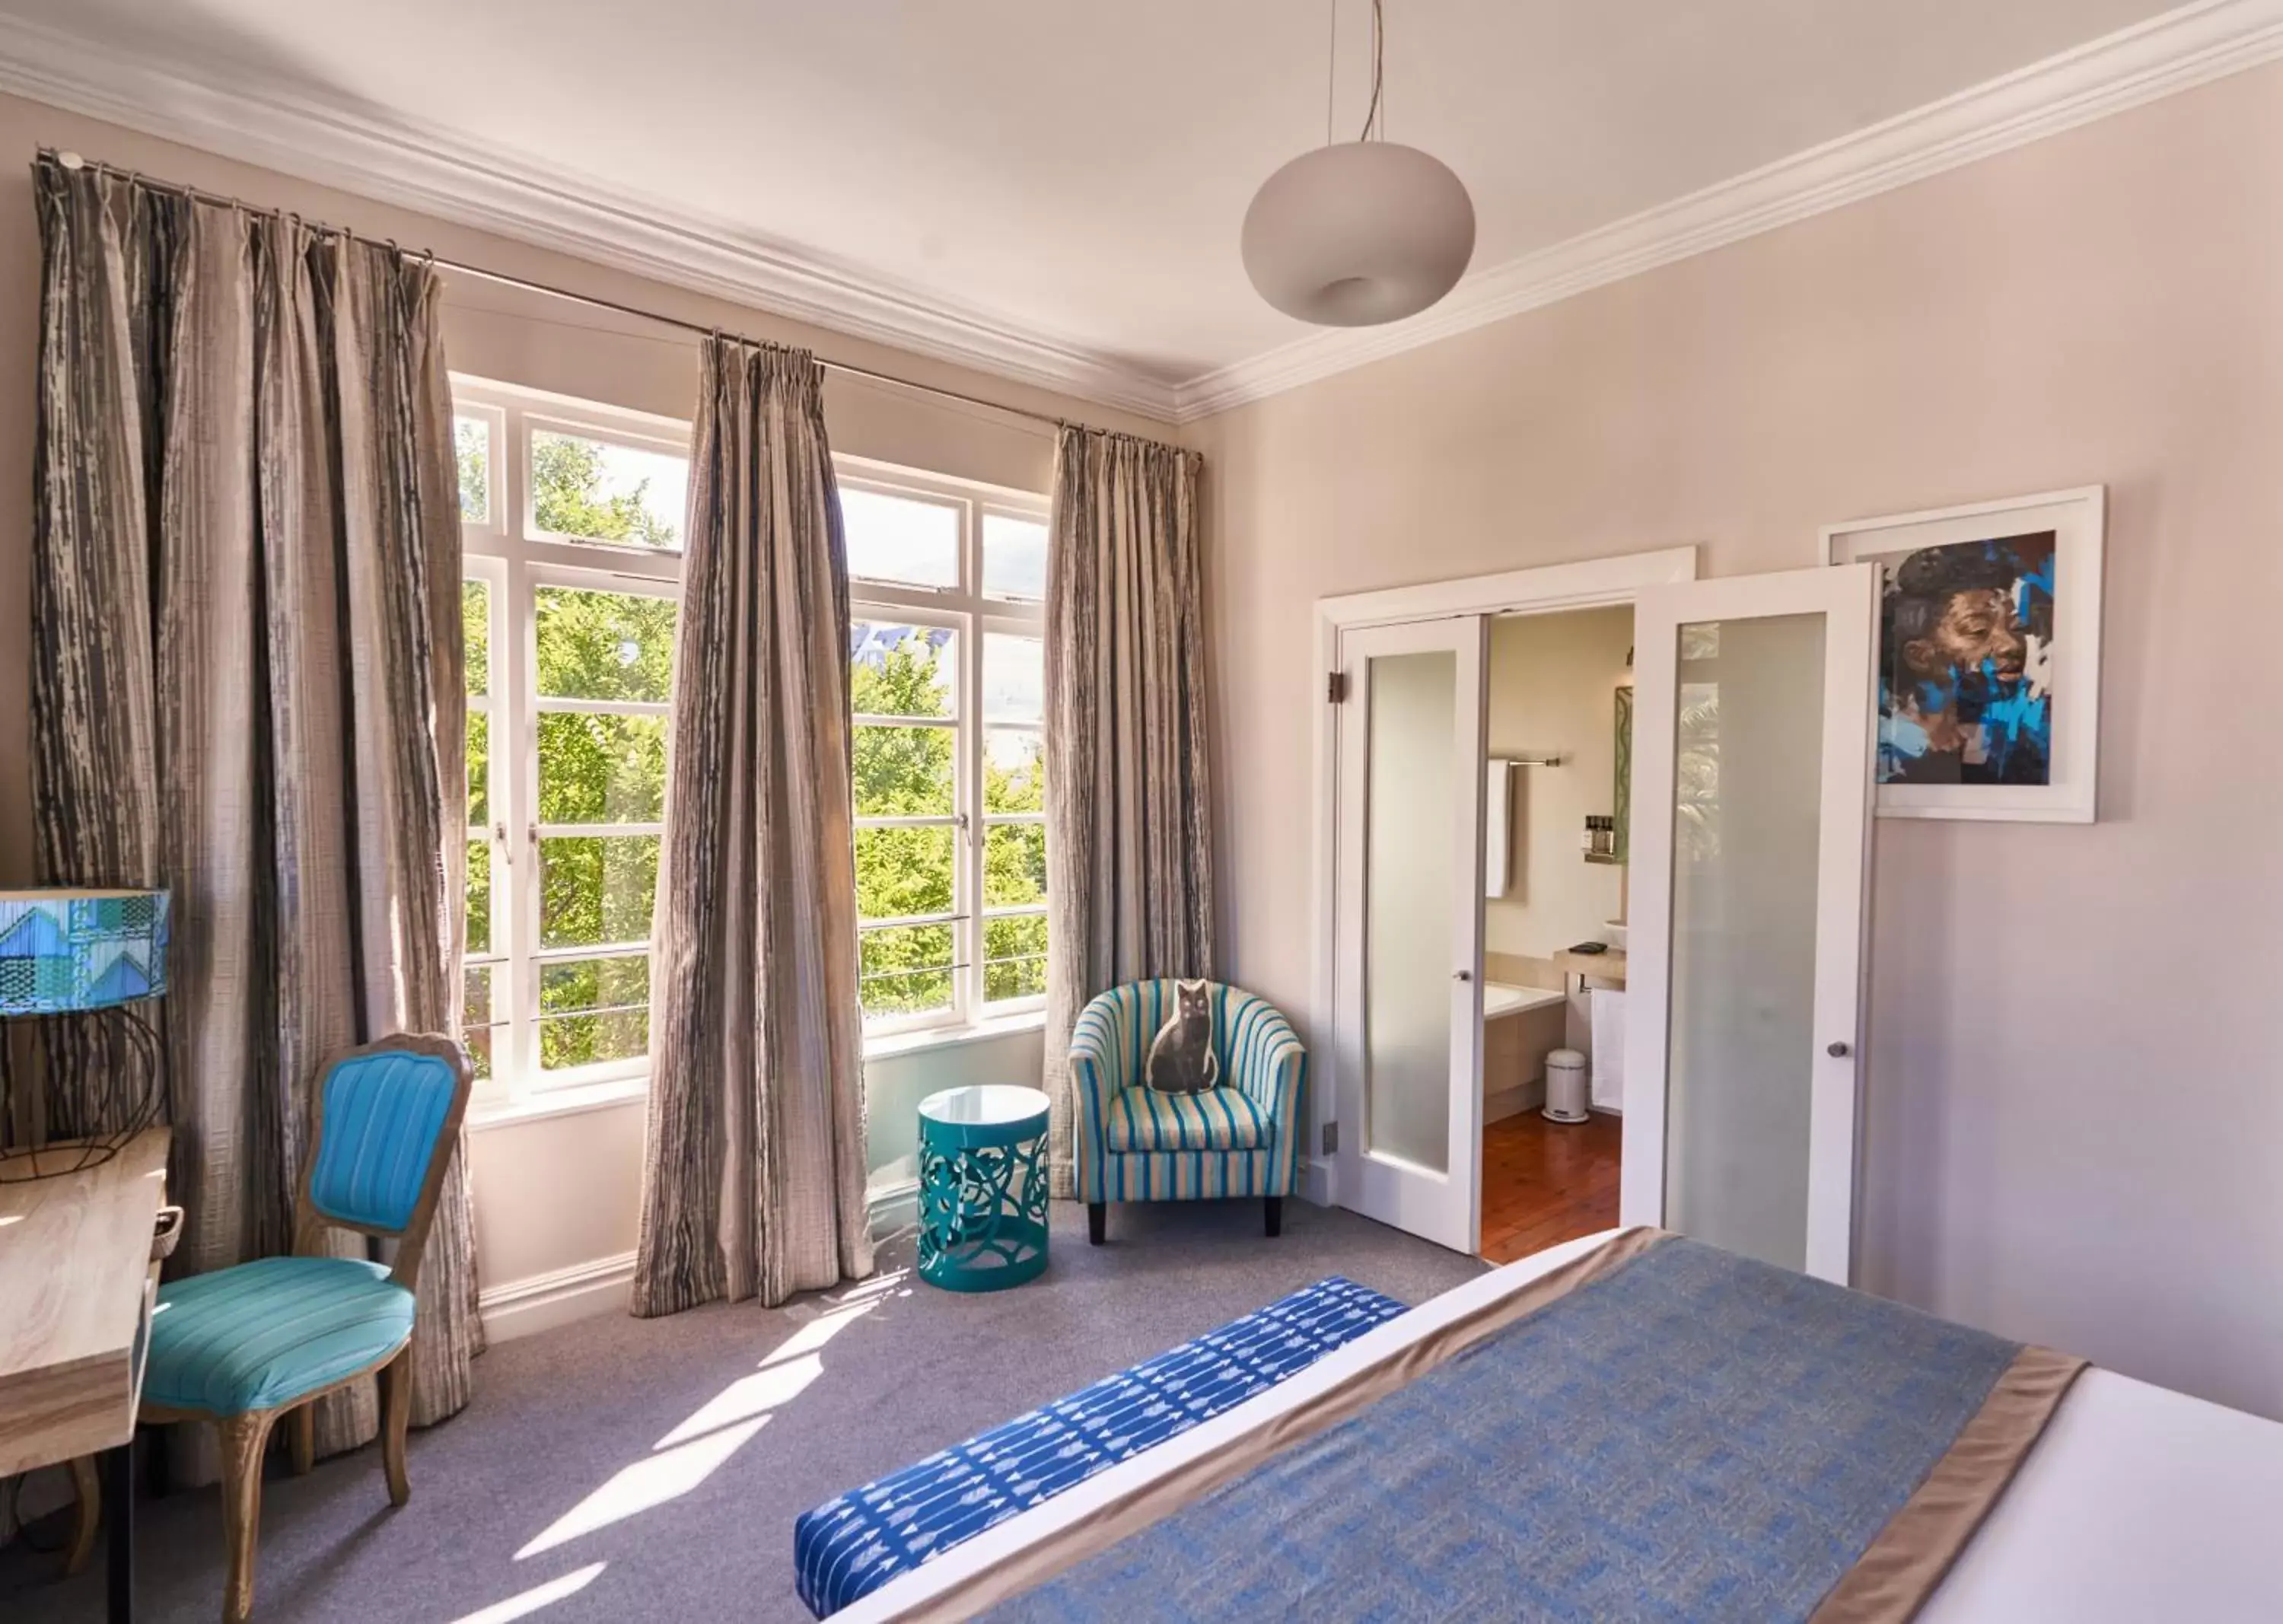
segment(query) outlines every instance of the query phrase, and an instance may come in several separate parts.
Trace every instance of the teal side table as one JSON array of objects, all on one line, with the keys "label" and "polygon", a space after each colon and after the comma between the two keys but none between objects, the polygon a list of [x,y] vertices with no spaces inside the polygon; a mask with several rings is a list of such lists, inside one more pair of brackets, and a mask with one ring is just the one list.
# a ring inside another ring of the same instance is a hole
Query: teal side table
[{"label": "teal side table", "polygon": [[927,1097],[918,1107],[919,1196],[918,1272],[924,1280],[947,1290],[976,1292],[1015,1287],[1038,1276],[1047,1265],[1048,1177],[1044,1155],[1050,1104],[1043,1091],[1021,1086],[989,1085],[953,1089]]}]

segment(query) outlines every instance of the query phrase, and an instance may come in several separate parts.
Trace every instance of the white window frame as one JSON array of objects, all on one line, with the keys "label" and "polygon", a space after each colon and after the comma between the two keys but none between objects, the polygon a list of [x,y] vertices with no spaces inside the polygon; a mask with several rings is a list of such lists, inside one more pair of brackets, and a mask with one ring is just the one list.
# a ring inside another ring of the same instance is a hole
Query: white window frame
[{"label": "white window frame", "polygon": [[[954,630],[960,652],[956,702],[954,813],[947,816],[899,818],[855,817],[856,829],[898,825],[947,825],[957,829],[954,902],[950,913],[861,922],[859,931],[921,925],[949,924],[954,929],[953,998],[946,1010],[866,1020],[867,1039],[943,1034],[1038,1016],[1044,1010],[1044,995],[986,1003],[985,949],[987,924],[998,918],[1045,915],[1046,903],[988,908],[982,902],[988,827],[997,824],[1044,824],[1044,815],[984,813],[986,746],[990,728],[1025,729],[1031,724],[987,722],[983,714],[984,637],[994,632],[1044,640],[1044,601],[987,594],[983,589],[983,520],[993,514],[1045,525],[1048,505],[1045,496],[844,456],[834,458],[840,487],[949,507],[959,515],[957,582],[937,589],[872,580],[850,573],[851,620],[940,626]],[[906,724],[908,718],[855,718]],[[1036,729],[1043,740],[1043,714]]]},{"label": "white window frame", "polygon": [[492,966],[493,1076],[479,1087],[479,1098],[495,1105],[584,1089],[628,1086],[648,1077],[647,1055],[547,1072],[540,1067],[540,981],[546,964],[649,952],[650,941],[568,949],[541,948],[540,840],[562,835],[662,835],[662,824],[543,826],[538,823],[538,716],[554,710],[664,715],[671,709],[666,703],[542,699],[535,694],[537,589],[554,586],[681,599],[682,551],[573,539],[539,530],[531,508],[530,430],[549,429],[687,458],[690,453],[689,426],[673,419],[455,374],[451,376],[454,417],[480,418],[488,425],[488,516],[463,525],[464,578],[489,584],[489,695],[479,707],[490,714],[489,831],[469,831],[471,839],[489,839],[492,849],[491,953],[469,957],[470,967]]},{"label": "white window frame", "polygon": [[[682,551],[581,541],[540,530],[532,511],[529,430],[547,428],[688,458],[690,426],[675,419],[456,373],[450,379],[454,416],[486,423],[489,485],[487,517],[463,524],[464,577],[487,584],[488,693],[470,699],[470,713],[489,715],[489,829],[466,832],[492,847],[491,949],[466,964],[492,969],[493,1076],[479,1085],[478,1101],[493,1112],[541,1097],[557,1102],[588,1090],[618,1093],[647,1081],[647,1056],[547,1073],[539,1068],[540,972],[546,963],[648,949],[648,942],[563,949],[540,949],[539,840],[605,832],[605,826],[538,825],[538,717],[544,709],[669,714],[670,705],[541,699],[532,691],[536,663],[536,589],[551,585],[682,597]],[[986,828],[993,824],[1044,824],[1044,814],[982,814],[987,729],[1029,724],[986,722],[982,714],[984,636],[993,632],[1044,639],[1044,602],[983,592],[983,520],[992,514],[1046,524],[1048,503],[1041,494],[936,475],[861,457],[836,456],[835,471],[842,486],[946,504],[960,514],[958,584],[934,589],[851,577],[852,616],[950,627],[962,646],[954,824],[960,831],[954,914],[956,971],[952,1010],[866,1025],[868,1047],[940,1040],[1039,1019],[1044,995],[986,1003],[984,948],[987,920],[1046,913],[1045,904],[982,907]],[[610,834],[662,833],[658,824],[607,825]]]}]

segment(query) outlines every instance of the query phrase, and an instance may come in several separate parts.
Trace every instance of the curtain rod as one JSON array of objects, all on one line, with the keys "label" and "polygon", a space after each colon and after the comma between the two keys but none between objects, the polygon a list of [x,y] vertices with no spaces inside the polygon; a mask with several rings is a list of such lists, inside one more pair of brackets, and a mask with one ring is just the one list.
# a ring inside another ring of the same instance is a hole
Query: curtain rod
[{"label": "curtain rod", "polygon": [[[526,291],[666,325],[703,336],[726,336],[751,345],[762,342],[727,330],[448,258],[424,250],[422,257],[440,268]],[[816,363],[827,371],[1014,416],[1060,428],[1070,424],[1066,418],[1004,403],[942,386],[928,384],[819,355]],[[40,156],[51,158],[68,169],[85,168],[161,192],[273,218],[284,218],[286,211],[250,205],[235,197],[210,192],[191,185],[158,181],[142,174],[66,151],[42,148]],[[352,232],[310,221],[310,228],[326,234],[351,236]]]}]

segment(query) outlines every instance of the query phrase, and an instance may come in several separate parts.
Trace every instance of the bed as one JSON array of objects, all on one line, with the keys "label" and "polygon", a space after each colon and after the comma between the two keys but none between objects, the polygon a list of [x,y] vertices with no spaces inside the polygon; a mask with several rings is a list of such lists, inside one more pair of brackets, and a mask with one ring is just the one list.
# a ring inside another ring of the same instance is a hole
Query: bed
[{"label": "bed", "polygon": [[[1455,1612],[1588,1616],[1916,1618],[1939,1624],[2058,1618],[2093,1624],[2174,1618],[2215,1620],[2283,1619],[2283,1558],[2272,1551],[2272,1508],[2283,1503],[2283,1426],[2034,1350],[2025,1389],[2045,1410],[1982,1493],[1991,1504],[1949,1508],[1958,1542],[1950,1550],[1905,1560],[1900,1590],[1876,1573],[1846,1609],[1786,1607],[1726,1592],[1723,1606],[1607,1603],[1576,1611],[1576,1596],[1523,1601],[1509,1572],[1495,1607],[1457,1600],[1451,1576],[1516,1560],[1413,1493],[1447,1478],[1478,1499],[1460,1425],[1418,1425],[1393,1445],[1357,1430],[1359,1415],[1390,1417],[1433,1388],[1426,1352],[1497,1315],[1529,1320],[1539,1298],[1606,1261],[1626,1237],[1614,1230],[1570,1243],[1497,1270],[1356,1336],[1275,1386],[975,1535],[831,1615],[848,1623],[970,1617],[1448,1616]],[[1199,1594],[1194,1574],[1212,1570],[1212,1534],[1230,1530],[1238,1540],[1282,1547],[1285,1570],[1234,1567],[1231,1589]],[[1989,1339],[1923,1317],[1873,1323],[1877,1340],[1933,1335],[1927,1359],[1990,1359]],[[1360,1503],[1337,1501],[1343,1453],[1352,1479],[1358,1461],[1405,1464],[1405,1493]],[[1401,1553],[1442,1552],[1374,1599],[1366,1581],[1336,1573],[1343,1556],[1368,1557],[1358,1573],[1401,1568]],[[1267,1531],[1243,1529],[1246,1495],[1274,1497]],[[1454,1417],[1495,1415],[1497,1405],[1453,1389]],[[1819,1480],[1800,1503],[1815,1512],[1851,1489]],[[1562,1387],[1560,1361],[1536,1350],[1530,1377]],[[1528,1461],[1526,1428],[1508,1428],[1501,1445]],[[1840,1464],[1878,1452],[1851,1440]],[[1302,1532],[1348,1531],[1311,1547]],[[1562,1551],[1549,1540],[1544,1565],[1560,1566]]]}]

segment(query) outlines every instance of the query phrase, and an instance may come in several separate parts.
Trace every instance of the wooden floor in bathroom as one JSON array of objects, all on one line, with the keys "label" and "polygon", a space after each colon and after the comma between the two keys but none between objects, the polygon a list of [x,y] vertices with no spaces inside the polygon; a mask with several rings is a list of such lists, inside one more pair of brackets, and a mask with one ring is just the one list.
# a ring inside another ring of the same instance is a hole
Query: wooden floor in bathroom
[{"label": "wooden floor in bathroom", "polygon": [[1509,1262],[1559,1243],[1617,1225],[1618,1214],[1621,1118],[1595,1112],[1582,1124],[1557,1124],[1533,1109],[1489,1124],[1484,1130],[1482,1184],[1481,1255],[1493,1263]]}]

